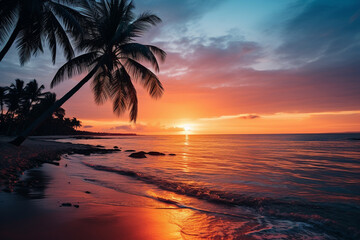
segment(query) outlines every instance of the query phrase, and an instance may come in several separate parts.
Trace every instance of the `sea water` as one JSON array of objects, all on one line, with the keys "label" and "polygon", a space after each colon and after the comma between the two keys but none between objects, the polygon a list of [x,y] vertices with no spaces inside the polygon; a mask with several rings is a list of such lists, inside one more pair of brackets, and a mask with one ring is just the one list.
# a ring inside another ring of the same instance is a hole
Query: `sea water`
[{"label": "sea water", "polygon": [[[101,145],[107,148],[119,147],[122,151],[111,154],[100,155],[94,154],[89,156],[73,155],[66,156],[67,160],[82,167],[72,168],[71,175],[89,183],[138,196],[139,201],[125,203],[118,199],[98,199],[99,202],[133,206],[141,206],[149,201],[141,202],[142,198],[148,198],[168,204],[175,208],[191,209],[191,214],[174,217],[173,221],[181,228],[182,236],[187,239],[359,239],[360,232],[360,134],[282,134],[280,135],[188,135],[166,136],[110,136],[92,139],[62,139],[57,141],[97,145]],[[128,156],[132,153],[125,150],[148,151],[156,151],[166,154],[159,156],[146,155],[147,158],[136,159]]]}]

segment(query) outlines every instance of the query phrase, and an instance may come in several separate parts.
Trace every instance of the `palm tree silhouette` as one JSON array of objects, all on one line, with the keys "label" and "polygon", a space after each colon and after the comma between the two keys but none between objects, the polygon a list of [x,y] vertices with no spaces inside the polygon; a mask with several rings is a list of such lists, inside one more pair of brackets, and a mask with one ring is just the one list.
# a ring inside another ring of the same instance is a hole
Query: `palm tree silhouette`
[{"label": "palm tree silhouette", "polygon": [[36,80],[35,79],[27,83],[24,90],[23,109],[23,114],[27,114],[29,113],[32,106],[40,101],[48,92],[43,93],[44,87],[45,89],[44,85],[39,86]]},{"label": "palm tree silhouette", "polygon": [[1,108],[0,123],[4,122],[3,121],[3,109],[5,101],[5,99],[7,95],[8,88],[6,87],[0,87],[0,110]]},{"label": "palm tree silhouette", "polygon": [[4,43],[8,36],[9,38],[0,53],[0,63],[17,38],[17,45],[21,66],[30,59],[31,55],[33,55],[43,51],[43,41],[45,38],[51,51],[53,64],[55,63],[57,46],[63,47],[65,57],[69,60],[74,56],[74,52],[67,34],[67,30],[77,35],[82,32],[81,24],[84,18],[79,12],[69,7],[66,3],[73,4],[77,3],[77,0],[0,0],[0,44]]},{"label": "palm tree silhouette", "polygon": [[15,83],[11,84],[8,90],[8,93],[5,100],[6,104],[8,109],[6,115],[10,115],[11,119],[15,114],[20,112],[21,111],[20,109],[22,105],[22,100],[24,93],[24,81],[16,78]]},{"label": "palm tree silhouette", "polygon": [[59,69],[52,81],[51,86],[55,86],[66,78],[70,78],[75,74],[80,74],[87,70],[87,75],[72,89],[59,100],[35,121],[19,136],[11,142],[18,146],[22,143],[31,132],[35,129],[49,116],[81,88],[87,82],[92,79],[92,85],[96,103],[100,104],[111,98],[113,102],[113,111],[119,115],[129,108],[131,121],[136,121],[138,109],[138,102],[135,88],[131,80],[138,80],[148,91],[152,97],[157,98],[161,96],[163,92],[163,87],[157,76],[150,70],[138,61],[145,61],[151,64],[155,71],[159,72],[159,66],[157,58],[164,61],[167,54],[158,47],[136,43],[135,39],[142,36],[144,32],[161,21],[161,19],[155,15],[148,13],[143,13],[136,17],[133,11],[134,7],[133,3],[126,0],[115,0],[107,1],[103,0],[99,2],[93,1],[81,1],[84,14],[88,19],[87,28],[84,32],[84,34],[77,42],[77,48],[85,53],[70,60]]}]

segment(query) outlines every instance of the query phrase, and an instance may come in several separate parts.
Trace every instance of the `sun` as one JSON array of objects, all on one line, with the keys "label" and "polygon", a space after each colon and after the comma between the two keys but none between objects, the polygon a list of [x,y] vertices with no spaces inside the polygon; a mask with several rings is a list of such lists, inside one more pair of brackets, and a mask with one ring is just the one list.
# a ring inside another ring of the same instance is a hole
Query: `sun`
[{"label": "sun", "polygon": [[178,127],[183,128],[184,132],[183,130],[183,134],[187,135],[192,133],[192,126],[191,128],[190,124],[184,124]]}]

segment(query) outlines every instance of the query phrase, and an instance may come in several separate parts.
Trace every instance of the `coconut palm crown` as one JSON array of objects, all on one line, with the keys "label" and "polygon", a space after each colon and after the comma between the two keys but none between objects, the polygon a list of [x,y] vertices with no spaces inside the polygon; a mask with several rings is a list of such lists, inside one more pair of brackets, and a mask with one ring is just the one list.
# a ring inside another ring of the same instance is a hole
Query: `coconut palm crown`
[{"label": "coconut palm crown", "polygon": [[118,115],[130,109],[130,120],[135,122],[137,117],[138,109],[138,103],[136,91],[133,84],[133,80],[137,81],[144,86],[152,97],[157,98],[162,96],[163,92],[163,87],[157,76],[141,62],[145,62],[149,64],[154,68],[155,72],[159,71],[158,59],[164,61],[166,56],[165,52],[159,48],[151,45],[146,45],[135,42],[136,39],[142,36],[150,27],[158,23],[162,20],[155,15],[147,12],[135,17],[133,3],[126,0],[109,0],[93,1],[81,0],[81,10],[87,19],[86,29],[83,30],[84,34],[77,40],[76,45],[79,51],[83,51],[83,54],[70,60],[61,67],[52,80],[51,87],[53,87],[67,78],[72,78],[75,74],[88,73],[82,80],[36,120],[19,136],[11,142],[16,145],[20,145],[32,131],[36,128],[57,109],[79,90],[87,82],[92,79],[92,87],[94,94],[96,103],[101,104],[110,98],[113,102],[113,111]]},{"label": "coconut palm crown", "polygon": [[162,61],[165,59],[166,53],[159,48],[151,45],[145,45],[135,42],[136,38],[140,37],[153,25],[155,25],[162,20],[158,17],[150,13],[143,13],[136,17],[133,12],[134,8],[133,3],[125,0],[115,0],[107,1],[103,0],[98,3],[89,1],[84,1],[82,6],[84,10],[84,14],[88,19],[88,28],[83,36],[77,43],[77,48],[85,53],[72,59],[60,68],[53,79],[51,87],[55,86],[66,78],[70,78],[75,74],[79,74],[85,71],[89,72],[85,79],[92,78],[92,87],[94,94],[96,103],[101,104],[110,98],[113,102],[113,111],[119,115],[129,108],[130,112],[130,119],[135,122],[137,117],[138,102],[135,88],[131,80],[138,80],[148,91],[152,97],[157,98],[161,96],[163,92],[163,87],[157,76],[150,70],[139,62],[144,61],[150,63],[157,73],[159,70],[158,58]]},{"label": "coconut palm crown", "polygon": [[12,45],[16,42],[20,60],[22,65],[29,60],[31,56],[43,51],[43,44],[45,40],[51,51],[53,64],[55,63],[57,47],[62,47],[65,56],[68,60],[75,56],[68,34],[71,33],[75,36],[80,36],[82,29],[81,25],[84,19],[81,14],[70,6],[78,7],[79,0],[0,0],[0,45],[5,44],[0,52],[0,63]]}]

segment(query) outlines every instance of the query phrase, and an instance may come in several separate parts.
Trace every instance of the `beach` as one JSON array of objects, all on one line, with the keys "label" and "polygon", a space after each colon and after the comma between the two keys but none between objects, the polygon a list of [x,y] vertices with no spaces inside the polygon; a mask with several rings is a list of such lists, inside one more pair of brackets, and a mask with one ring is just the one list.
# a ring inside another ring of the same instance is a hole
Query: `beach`
[{"label": "beach", "polygon": [[[29,169],[17,179],[9,182],[3,181],[0,197],[0,233],[2,239],[194,239],[356,239],[359,234],[359,206],[360,194],[358,190],[359,149],[358,134],[306,134],[302,135],[231,135],[205,136],[125,136],[83,137],[33,138],[17,149],[2,142],[2,156],[11,156],[16,160],[11,169],[19,163],[26,163],[22,169]],[[144,151],[146,158],[129,158],[132,152]],[[162,154],[148,154],[156,151]],[[316,168],[318,175],[312,174]]]},{"label": "beach", "polygon": [[[120,193],[110,189],[105,189],[68,176],[67,171],[71,171],[72,166],[70,162],[64,159],[60,161],[60,156],[78,150],[99,149],[88,145],[78,144],[62,143],[37,139],[27,140],[22,147],[12,146],[6,143],[9,138],[2,138],[1,145],[1,156],[2,166],[10,166],[2,169],[10,179],[3,179],[2,192],[0,192],[0,237],[5,240],[18,239],[124,239],[124,235],[128,239],[181,239],[179,227],[169,222],[168,215],[160,208],[168,208],[168,204],[158,204],[159,209],[154,210],[144,207],[133,207],[107,204],[107,205],[97,203],[96,198],[120,199],[127,202],[136,202],[136,196],[124,193]],[[14,168],[19,172],[28,169],[18,180],[15,176]],[[11,187],[11,194],[9,190],[6,180],[9,180]],[[53,164],[54,159],[57,164]]]}]

